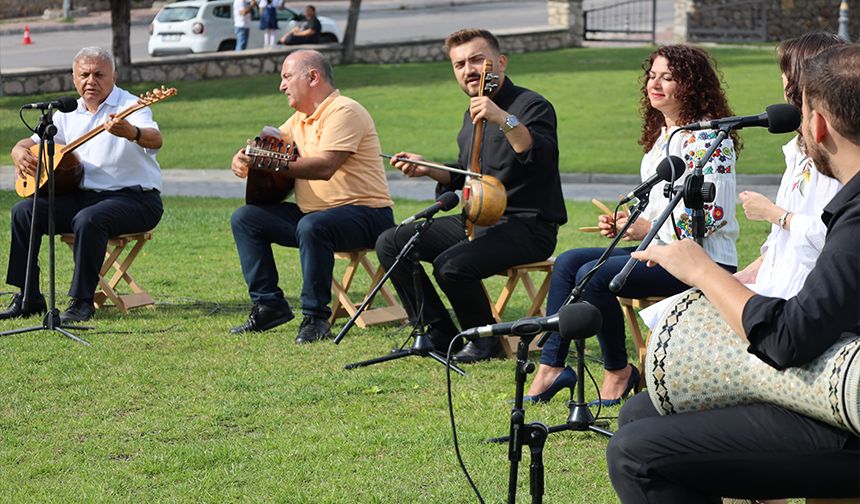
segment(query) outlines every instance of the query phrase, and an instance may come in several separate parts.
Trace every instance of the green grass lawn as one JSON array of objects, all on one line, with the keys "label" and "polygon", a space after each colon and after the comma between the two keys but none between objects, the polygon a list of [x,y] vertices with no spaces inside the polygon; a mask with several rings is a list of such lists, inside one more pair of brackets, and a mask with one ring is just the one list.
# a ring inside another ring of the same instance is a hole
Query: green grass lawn
[{"label": "green grass lawn", "polygon": [[[557,111],[561,169],[565,172],[638,173],[642,150],[637,143],[640,133],[639,108],[641,64],[652,47],[568,49],[511,56],[507,72],[514,82],[546,95]],[[278,75],[271,76],[191,82],[151,83],[129,86],[137,94],[160,84],[177,87],[180,95],[155,106],[154,114],[164,134],[166,143],[158,158],[164,168],[226,168],[233,153],[266,124],[280,125],[291,112],[284,96],[278,95]],[[411,64],[338,66],[335,70],[336,83],[343,93],[360,101],[373,115],[385,152],[416,151],[438,162],[456,161],[456,136],[468,100],[455,83],[449,62]],[[724,75],[729,100],[737,115],[759,114],[769,104],[782,102],[781,80],[771,47],[719,48],[710,49]],[[746,147],[739,158],[738,173],[782,173],[784,166],[779,146],[789,140],[789,135],[771,135],[762,127],[742,131]],[[41,99],[45,96],[0,97],[0,163],[10,164],[9,149],[26,131],[16,117],[20,104]],[[30,112],[27,117],[35,122],[37,114]]]},{"label": "green grass lawn", "polygon": [[[130,272],[159,300],[156,310],[141,309],[125,315],[110,307],[98,310],[93,331],[78,333],[93,344],[90,348],[44,330],[0,339],[0,468],[0,502],[386,502],[475,502],[455,460],[446,409],[444,368],[430,359],[411,358],[346,372],[343,364],[384,354],[408,335],[396,328],[353,329],[338,347],[329,342],[300,346],[293,344],[299,321],[262,334],[235,336],[226,331],[247,316],[248,301],[229,227],[229,214],[240,204],[239,200],[166,198],[164,219]],[[487,502],[503,502],[507,491],[507,446],[482,444],[482,439],[507,433],[514,373],[511,359],[468,366],[469,377],[454,377],[453,393],[463,456]],[[616,501],[606,474],[605,439],[592,433],[551,434],[545,449],[546,502],[607,503]],[[592,224],[597,212],[589,203],[567,203],[571,222],[562,228],[557,253],[575,246],[606,245],[605,239],[577,232],[576,227]],[[283,287],[295,308],[300,284],[297,251],[277,248]],[[756,257],[769,226],[743,221],[739,252],[743,265]],[[527,409],[527,420],[559,425],[568,415],[563,399]],[[60,243],[57,255],[58,303],[65,305],[72,264],[70,251]],[[0,262],[6,263],[9,211],[0,212]],[[427,203],[398,201],[395,217],[399,220],[424,207]],[[528,456],[520,470],[519,502],[528,502]],[[523,297],[516,297],[505,319],[522,317],[527,307]],[[34,319],[0,322],[0,331],[39,323]],[[19,199],[11,192],[1,192],[0,207],[7,209]],[[587,342],[590,355],[600,355],[594,337]],[[494,278],[489,290],[501,289],[501,278]],[[600,365],[591,361],[589,366],[600,379]],[[596,397],[589,385],[585,397]]]}]

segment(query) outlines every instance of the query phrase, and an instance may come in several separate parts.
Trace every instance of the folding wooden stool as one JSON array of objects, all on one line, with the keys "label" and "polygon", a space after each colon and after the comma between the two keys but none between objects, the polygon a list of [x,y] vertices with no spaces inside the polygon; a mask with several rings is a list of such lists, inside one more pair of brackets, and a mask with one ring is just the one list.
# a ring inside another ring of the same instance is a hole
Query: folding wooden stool
[{"label": "folding wooden stool", "polygon": [[[354,316],[366,296],[383,276],[385,272],[381,266],[374,266],[368,257],[368,253],[373,249],[362,249],[357,251],[347,252],[335,252],[335,260],[349,260],[341,281],[333,277],[332,284],[333,298],[332,311],[328,322],[332,323],[339,318]],[[392,322],[401,322],[407,318],[406,312],[388,286],[382,286],[375,298],[373,303],[359,315],[355,322],[361,328]],[[356,274],[362,270],[370,277],[370,284],[361,299],[356,300],[350,299],[349,291]],[[381,295],[387,306],[372,308],[373,304],[377,304]]]},{"label": "folding wooden stool", "polygon": [[[105,259],[99,273],[99,290],[95,293],[94,300],[95,307],[100,308],[108,300],[124,312],[142,306],[153,308],[155,303],[150,294],[141,287],[128,272],[129,269],[147,241],[152,239],[153,231],[120,235],[109,239]],[[72,234],[62,234],[60,240],[73,249],[76,237]],[[128,294],[121,294],[116,290],[121,280],[131,289],[132,293]],[[109,281],[106,277],[113,268],[114,272]],[[123,258],[123,253],[129,245],[133,245]]]},{"label": "folding wooden stool", "polygon": [[650,337],[650,330],[647,336],[643,338],[638,321],[637,311],[644,309],[665,299],[664,297],[656,296],[651,297],[639,298],[629,298],[617,297],[620,304],[633,338],[634,344],[638,352],[638,369],[640,373],[640,388],[645,388],[646,384],[645,373],[645,364],[648,337]]},{"label": "folding wooden stool", "polygon": [[[519,284],[523,285],[530,303],[526,316],[531,317],[545,315],[544,303],[547,295],[555,259],[553,256],[545,260],[514,266],[497,274],[501,276],[506,276],[507,280],[495,302],[484,284],[484,289],[494,317],[500,323],[509,302],[513,297]],[[520,339],[515,337],[504,337],[501,342],[508,356],[514,356]],[[539,287],[536,286],[530,275],[533,272],[543,276]],[[538,338],[534,338],[530,346],[530,351],[539,350],[536,345]]]}]

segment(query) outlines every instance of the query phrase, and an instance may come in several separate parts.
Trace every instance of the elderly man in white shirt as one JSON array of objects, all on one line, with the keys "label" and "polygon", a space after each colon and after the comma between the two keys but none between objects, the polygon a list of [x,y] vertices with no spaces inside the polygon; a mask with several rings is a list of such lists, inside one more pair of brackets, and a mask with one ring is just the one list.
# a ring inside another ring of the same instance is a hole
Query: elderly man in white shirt
[{"label": "elderly man in white shirt", "polygon": [[[83,172],[80,184],[69,193],[55,197],[55,232],[75,234],[74,256],[75,269],[69,293],[72,300],[60,317],[62,323],[79,322],[90,319],[94,313],[93,297],[98,283],[98,274],[110,236],[147,231],[157,226],[163,212],[160,194],[162,180],[156,154],[162,143],[162,136],[149,108],[143,108],[124,118],[117,117],[118,113],[134,105],[138,98],[115,85],[116,76],[112,54],[99,47],[87,47],[78,52],[73,63],[74,84],[80,96],[76,110],[54,115],[57,132],[54,138],[57,144],[70,143],[102,123],[106,130],[74,151],[80,156]],[[0,320],[45,313],[46,301],[39,290],[39,268],[35,261],[28,265],[27,260],[33,207],[29,199],[15,205],[12,210],[12,232],[6,283],[20,289],[7,310],[0,313]],[[39,143],[39,137],[35,135],[18,141],[11,153],[17,177],[34,176],[38,160],[29,148]],[[47,234],[47,198],[39,198],[34,239],[37,253],[43,235]],[[26,307],[23,303],[26,273],[29,265],[31,276]]]}]

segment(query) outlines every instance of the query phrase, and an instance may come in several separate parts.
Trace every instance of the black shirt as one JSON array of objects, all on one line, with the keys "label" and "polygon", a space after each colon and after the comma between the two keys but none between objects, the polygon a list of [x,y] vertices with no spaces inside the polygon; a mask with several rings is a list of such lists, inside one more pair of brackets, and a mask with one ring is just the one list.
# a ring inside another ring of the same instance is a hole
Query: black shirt
[{"label": "black shirt", "polygon": [[[529,150],[519,154],[515,152],[500,128],[488,123],[484,129],[482,144],[481,161],[482,173],[497,177],[505,186],[507,197],[505,216],[536,216],[548,222],[562,225],[568,220],[562,194],[558,165],[557,121],[553,107],[544,97],[530,90],[516,86],[507,76],[492,102],[516,117],[528,129],[532,137],[532,145]],[[458,136],[459,156],[458,161],[460,169],[469,169],[471,153],[473,125],[468,109],[464,115],[464,123]],[[466,177],[459,174],[452,174],[450,183],[437,185],[437,193],[462,189]]]},{"label": "black shirt", "polygon": [[815,359],[844,335],[860,335],[860,231],[860,175],[855,175],[834,197],[823,210],[822,219],[828,228],[825,244],[813,270],[809,274],[802,288],[795,297],[786,300],[755,295],[749,300],[743,310],[742,321],[750,343],[748,350],[777,369],[802,365]]}]

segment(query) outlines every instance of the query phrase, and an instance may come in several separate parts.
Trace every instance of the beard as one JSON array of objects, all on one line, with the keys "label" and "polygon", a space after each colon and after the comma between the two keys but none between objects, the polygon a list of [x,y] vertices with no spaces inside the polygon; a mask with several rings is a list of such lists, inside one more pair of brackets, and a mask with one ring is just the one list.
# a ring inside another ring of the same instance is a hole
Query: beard
[{"label": "beard", "polygon": [[829,154],[825,152],[816,144],[812,142],[806,142],[805,148],[808,154],[813,161],[817,170],[824,175],[831,178],[835,178],[833,172]]}]

